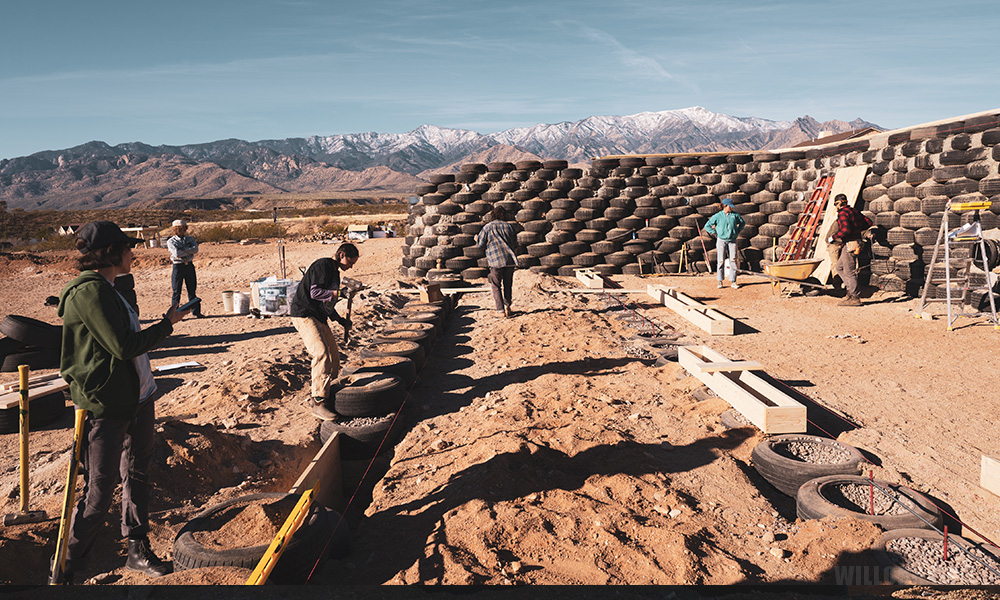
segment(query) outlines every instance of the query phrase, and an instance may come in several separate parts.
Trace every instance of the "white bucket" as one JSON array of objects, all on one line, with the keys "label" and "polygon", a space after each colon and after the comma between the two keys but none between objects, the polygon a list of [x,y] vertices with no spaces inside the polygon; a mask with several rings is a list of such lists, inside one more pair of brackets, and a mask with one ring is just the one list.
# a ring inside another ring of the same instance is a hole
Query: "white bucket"
[{"label": "white bucket", "polygon": [[236,314],[249,314],[250,310],[250,298],[249,294],[241,292],[235,292],[233,295],[233,312]]},{"label": "white bucket", "polygon": [[224,311],[227,315],[234,312],[234,291],[223,291],[222,296]]}]

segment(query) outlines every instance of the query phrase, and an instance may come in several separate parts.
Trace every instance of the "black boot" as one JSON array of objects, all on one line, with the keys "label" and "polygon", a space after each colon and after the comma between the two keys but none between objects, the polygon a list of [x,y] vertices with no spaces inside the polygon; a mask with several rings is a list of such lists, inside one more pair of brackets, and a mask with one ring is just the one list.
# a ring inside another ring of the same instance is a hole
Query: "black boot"
[{"label": "black boot", "polygon": [[160,560],[153,552],[150,547],[148,539],[144,537],[139,539],[128,538],[128,555],[126,566],[129,570],[140,572],[150,577],[157,577],[172,573],[173,570],[171,565]]}]

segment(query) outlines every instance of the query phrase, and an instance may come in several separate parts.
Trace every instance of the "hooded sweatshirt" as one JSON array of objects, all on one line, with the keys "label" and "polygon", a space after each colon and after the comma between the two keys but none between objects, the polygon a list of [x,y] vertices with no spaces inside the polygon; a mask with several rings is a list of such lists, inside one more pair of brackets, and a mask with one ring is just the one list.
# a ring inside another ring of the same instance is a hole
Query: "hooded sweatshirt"
[{"label": "hooded sweatshirt", "polygon": [[86,270],[69,283],[60,294],[58,313],[63,321],[60,375],[69,385],[73,401],[79,408],[86,409],[98,418],[130,420],[136,412],[140,398],[140,377],[132,360],[159,345],[172,331],[172,323],[165,318],[138,332],[134,331],[128,309],[123,299],[110,282],[94,270]]}]

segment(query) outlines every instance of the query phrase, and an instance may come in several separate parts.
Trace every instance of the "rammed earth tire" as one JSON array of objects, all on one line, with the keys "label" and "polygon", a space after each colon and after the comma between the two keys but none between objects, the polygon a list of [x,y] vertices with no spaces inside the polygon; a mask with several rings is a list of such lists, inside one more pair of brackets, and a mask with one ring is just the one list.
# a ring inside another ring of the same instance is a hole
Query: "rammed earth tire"
[{"label": "rammed earth tire", "polygon": [[62,327],[27,317],[16,315],[7,315],[0,323],[0,332],[10,338],[40,348],[60,349],[61,345]]},{"label": "rammed earth tire", "polygon": [[17,372],[20,365],[26,365],[33,370],[56,368],[60,367],[60,350],[51,348],[42,348],[26,347],[23,352],[7,354],[0,365],[0,372]]},{"label": "rammed earth tire", "polygon": [[[337,512],[314,502],[302,525],[287,542],[281,557],[271,573],[270,579],[276,583],[304,583],[315,564],[327,558],[339,558],[347,555],[350,547],[350,536],[346,523]],[[242,503],[272,499],[277,502],[290,494],[282,493],[258,493],[237,498],[207,508],[182,527],[174,541],[173,552],[173,564],[175,571],[180,571],[205,567],[234,566],[253,569],[269,547],[269,543],[255,546],[218,550],[207,548],[195,539],[194,532],[207,530],[213,517]]]},{"label": "rammed earth tire", "polygon": [[727,430],[732,429],[736,429],[744,427],[756,427],[751,423],[747,422],[743,419],[741,414],[735,409],[729,409],[720,414],[720,422]]},{"label": "rammed earth tire", "polygon": [[[893,515],[871,515],[844,505],[851,503],[842,498],[835,488],[839,484],[872,485],[868,478],[857,475],[830,475],[806,481],[799,489],[796,498],[796,506],[797,516],[802,519],[821,519],[828,516],[843,517],[850,517],[874,523],[884,530],[903,529],[927,529],[940,526],[943,521],[942,513],[923,495],[910,489],[881,480],[873,480],[877,486],[888,489],[897,496],[902,497],[904,503],[920,517],[904,509],[903,514]],[[885,499],[885,494],[876,486],[874,493],[876,499]]]},{"label": "rammed earth tire", "polygon": [[382,415],[399,410],[405,398],[405,385],[400,377],[386,373],[357,373],[347,376],[346,386],[336,393],[334,403],[334,409],[338,414],[348,417],[365,417]]},{"label": "rammed earth tire", "polygon": [[402,340],[393,342],[375,343],[365,348],[361,348],[360,355],[363,358],[367,358],[381,356],[402,356],[411,359],[414,363],[418,370],[423,366],[426,356],[424,349],[419,343]]},{"label": "rammed earth tire", "polygon": [[406,357],[390,356],[360,359],[345,366],[341,373],[345,375],[368,373],[386,373],[400,378],[407,389],[411,388],[417,377],[416,367],[412,360]]},{"label": "rammed earth tire", "polygon": [[[850,475],[857,474],[859,464],[863,459],[859,451],[853,447],[831,439],[802,434],[787,434],[773,436],[762,441],[752,451],[753,466],[762,477],[787,496],[795,497],[800,487],[809,480],[829,475]],[[791,458],[776,451],[774,448],[796,442],[832,446],[842,449],[849,458],[843,462],[828,464],[810,463]]]},{"label": "rammed earth tire", "polygon": [[[66,395],[61,391],[30,399],[29,404],[29,429],[34,429],[56,420],[66,408]],[[0,410],[0,434],[18,432],[20,427],[19,405],[6,409]]]}]

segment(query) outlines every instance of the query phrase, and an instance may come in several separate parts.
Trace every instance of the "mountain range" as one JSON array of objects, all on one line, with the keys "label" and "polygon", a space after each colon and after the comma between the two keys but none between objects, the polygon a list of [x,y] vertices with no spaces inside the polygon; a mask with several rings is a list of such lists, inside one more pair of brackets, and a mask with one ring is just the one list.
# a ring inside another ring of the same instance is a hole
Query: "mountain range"
[{"label": "mountain range", "polygon": [[751,117],[734,117],[696,107],[624,116],[595,116],[578,121],[511,129],[490,134],[426,125],[402,134],[374,132],[255,141],[232,139],[182,146],[154,146],[138,142],[109,145],[98,140],[63,150],[47,150],[23,157],[0,160],[0,198],[11,208],[36,209],[70,209],[180,206],[195,199],[217,206],[252,204],[255,196],[294,193],[322,193],[333,199],[347,194],[386,198],[409,194],[428,172],[455,171],[461,163],[534,158],[557,158],[589,167],[590,158],[612,154],[659,153],[757,150],[787,147],[818,136],[821,131],[838,133],[877,125],[861,120],[819,122],[807,115],[792,121],[774,121]]}]

